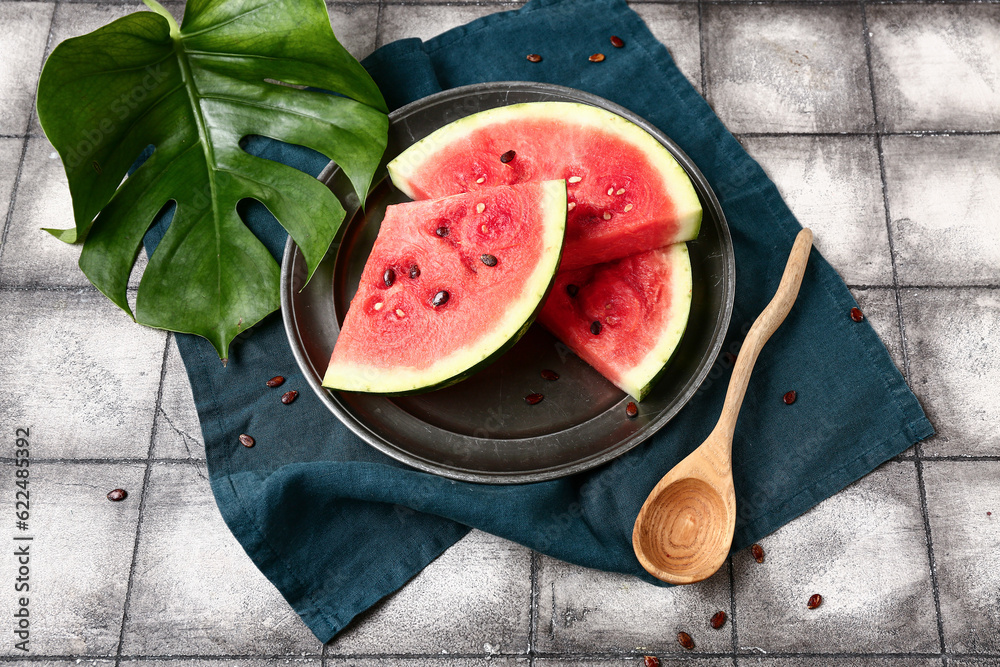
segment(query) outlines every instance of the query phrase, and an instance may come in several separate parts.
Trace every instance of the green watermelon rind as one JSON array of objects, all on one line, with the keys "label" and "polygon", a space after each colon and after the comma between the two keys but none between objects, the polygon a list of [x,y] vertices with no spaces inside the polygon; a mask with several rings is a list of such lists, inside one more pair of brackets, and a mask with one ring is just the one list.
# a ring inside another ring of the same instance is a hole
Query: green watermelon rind
[{"label": "green watermelon rind", "polygon": [[510,122],[521,118],[534,119],[549,117],[561,120],[571,119],[573,123],[593,126],[615,135],[642,150],[646,155],[654,171],[660,174],[676,208],[679,228],[673,242],[693,241],[699,235],[703,214],[701,202],[689,176],[666,147],[639,126],[612,112],[590,105],[572,102],[529,102],[493,108],[467,116],[442,127],[412,145],[391,161],[387,166],[391,181],[401,191],[414,200],[418,198],[411,184],[412,177],[421,171],[428,162],[434,159],[438,149],[452,144],[482,127]]},{"label": "green watermelon rind", "polygon": [[375,372],[376,381],[365,380],[372,368],[344,363],[332,364],[327,368],[322,385],[334,390],[391,395],[405,395],[426,392],[456,384],[489,365],[516,343],[527,331],[541,310],[554,283],[564,244],[567,207],[566,183],[563,179],[543,183],[543,202],[547,205],[542,225],[545,232],[543,237],[544,251],[528,282],[527,294],[518,302],[512,304],[506,309],[504,319],[494,329],[496,333],[486,341],[481,341],[476,346],[455,351],[429,369],[413,370],[396,369]]},{"label": "green watermelon rind", "polygon": [[672,358],[676,352],[687,326],[692,300],[692,272],[689,253],[686,243],[678,243],[671,246],[671,252],[676,254],[672,258],[670,314],[667,319],[669,326],[662,334],[656,344],[643,360],[628,370],[615,384],[624,391],[640,401],[646,398],[659,379],[666,371]]}]

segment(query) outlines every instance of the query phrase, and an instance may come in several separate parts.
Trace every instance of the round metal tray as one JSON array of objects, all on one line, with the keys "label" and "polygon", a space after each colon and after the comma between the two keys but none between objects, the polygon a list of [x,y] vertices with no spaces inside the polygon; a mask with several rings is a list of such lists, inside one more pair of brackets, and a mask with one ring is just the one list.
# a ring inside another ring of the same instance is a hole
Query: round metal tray
[{"label": "round metal tray", "polygon": [[[731,314],[735,279],[734,257],[729,231],[718,200],[697,167],[668,137],[640,117],[604,99],[569,88],[528,82],[502,82],[455,88],[414,102],[390,114],[388,149],[363,212],[347,178],[332,162],[319,177],[343,202],[348,214],[332,247],[305,288],[306,262],[290,238],[284,253],[281,276],[281,300],[284,322],[293,353],[308,382],[331,411],[358,436],[388,455],[421,470],[460,480],[484,483],[521,483],[547,480],[587,470],[625,453],[667,423],[695,393],[719,353]],[[321,386],[322,378],[387,205],[406,200],[389,182],[384,165],[407,147],[447,123],[482,110],[510,104],[540,101],[571,101],[594,105],[618,114],[641,126],[667,147],[690,176],[705,208],[700,238],[688,244],[693,272],[693,299],[688,328],[669,367],[648,398],[639,404],[639,418],[626,419],[627,397],[537,324],[508,352],[487,368],[453,387],[419,395],[396,397],[330,391]],[[548,383],[538,375],[544,367],[558,371],[560,380]],[[523,398],[534,392],[544,393],[545,401],[532,407]]]}]

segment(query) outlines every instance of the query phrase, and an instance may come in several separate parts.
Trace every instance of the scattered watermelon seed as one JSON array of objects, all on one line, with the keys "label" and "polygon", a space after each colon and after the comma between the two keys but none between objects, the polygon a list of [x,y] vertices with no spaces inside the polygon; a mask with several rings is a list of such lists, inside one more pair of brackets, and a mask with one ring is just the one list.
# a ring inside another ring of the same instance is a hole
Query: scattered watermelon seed
[{"label": "scattered watermelon seed", "polygon": [[635,402],[630,401],[626,407],[626,414],[628,418],[632,419],[636,418],[638,414],[638,410],[637,406]]},{"label": "scattered watermelon seed", "polygon": [[384,304],[382,302],[378,302],[373,305],[374,310],[378,311],[382,308]]},{"label": "scattered watermelon seed", "polygon": [[436,229],[435,232],[439,237],[444,237],[448,236],[449,232],[448,228],[442,226]]},{"label": "scattered watermelon seed", "polygon": [[282,395],[281,400],[282,404],[288,405],[295,401],[299,393],[295,390],[291,390]]},{"label": "scattered watermelon seed", "polygon": [[601,333],[602,327],[601,323],[598,321],[593,321],[590,326],[590,330],[593,335],[598,335]]},{"label": "scattered watermelon seed", "polygon": [[395,272],[391,267],[386,269],[383,276],[383,280],[386,287],[390,287],[394,284],[396,276]]},{"label": "scattered watermelon seed", "polygon": [[574,202],[570,202],[567,204],[567,208],[570,212],[571,211],[576,207],[576,203]]},{"label": "scattered watermelon seed", "polygon": [[710,624],[713,629],[719,629],[725,624],[727,616],[724,611],[719,611],[714,615],[713,615],[710,621]]},{"label": "scattered watermelon seed", "polygon": [[794,403],[797,397],[797,393],[793,390],[784,393],[783,400],[786,405],[790,405]]},{"label": "scattered watermelon seed", "polygon": [[568,284],[566,287],[567,294],[571,297],[575,297],[578,293],[578,287],[573,284]]},{"label": "scattered watermelon seed", "polygon": [[548,381],[555,381],[559,379],[559,375],[554,371],[550,369],[543,369],[540,373],[541,378]]},{"label": "scattered watermelon seed", "polygon": [[539,403],[544,399],[544,395],[540,393],[533,393],[526,396],[524,400],[529,405],[535,405]]},{"label": "scattered watermelon seed", "polygon": [[107,499],[113,502],[119,502],[127,498],[127,492],[123,489],[114,489],[107,494]]},{"label": "scattered watermelon seed", "polygon": [[624,42],[619,36],[614,35],[609,39],[612,45],[617,48],[621,48],[624,46]]},{"label": "scattered watermelon seed", "polygon": [[606,211],[603,215],[603,219],[606,220],[610,220],[612,216],[611,217],[611,213],[607,212]]},{"label": "scattered watermelon seed", "polygon": [[537,63],[542,61],[542,57],[538,54],[531,54],[527,55],[527,60],[533,63]]},{"label": "scattered watermelon seed", "polygon": [[437,307],[443,305],[448,302],[450,296],[447,291],[441,290],[435,294],[431,302],[434,307]]},{"label": "scattered watermelon seed", "polygon": [[684,632],[679,632],[677,636],[678,643],[684,648],[688,650],[691,650],[695,648],[695,644],[693,639],[688,633]]},{"label": "scattered watermelon seed", "polygon": [[485,182],[485,177],[481,177],[476,180],[477,185],[478,184],[481,184]]},{"label": "scattered watermelon seed", "polygon": [[238,440],[243,446],[247,448],[252,448],[255,444],[254,438],[249,435],[245,434],[240,434]]},{"label": "scattered watermelon seed", "polygon": [[413,279],[417,278],[420,274],[420,270],[418,266],[414,264],[409,269],[409,278]]},{"label": "scattered watermelon seed", "polygon": [[818,593],[813,595],[808,599],[807,606],[808,609],[815,609],[819,607],[822,603],[822,596]]},{"label": "scattered watermelon seed", "polygon": [[648,656],[643,656],[643,667],[660,667],[661,664],[659,658],[655,656],[650,656],[646,655]]},{"label": "scattered watermelon seed", "polygon": [[753,557],[757,563],[764,563],[765,553],[762,547],[758,544],[754,544],[751,548],[751,553]]},{"label": "scattered watermelon seed", "polygon": [[279,375],[272,378],[265,383],[268,388],[274,388],[279,386],[284,383],[285,379],[284,377]]},{"label": "scattered watermelon seed", "polygon": [[633,209],[633,204],[629,203],[624,207],[624,211],[627,212]]},{"label": "scattered watermelon seed", "polygon": [[509,150],[500,156],[500,161],[505,164],[509,163],[511,161],[515,158],[516,154],[515,150]]},{"label": "scattered watermelon seed", "polygon": [[851,309],[850,314],[851,319],[856,322],[860,322],[865,318],[862,312],[859,308],[855,307]]},{"label": "scattered watermelon seed", "polygon": [[489,267],[493,267],[497,265],[498,261],[496,257],[490,254],[483,254],[480,258],[483,264]]},{"label": "scattered watermelon seed", "polygon": [[605,58],[604,54],[600,53],[595,53],[589,57],[589,61],[596,63],[602,62]]},{"label": "scattered watermelon seed", "polygon": [[579,183],[582,179],[582,177],[578,176],[572,176],[568,178],[568,182],[572,184]]},{"label": "scattered watermelon seed", "polygon": [[624,194],[625,192],[625,188],[621,188],[617,190],[615,194],[618,195]]}]

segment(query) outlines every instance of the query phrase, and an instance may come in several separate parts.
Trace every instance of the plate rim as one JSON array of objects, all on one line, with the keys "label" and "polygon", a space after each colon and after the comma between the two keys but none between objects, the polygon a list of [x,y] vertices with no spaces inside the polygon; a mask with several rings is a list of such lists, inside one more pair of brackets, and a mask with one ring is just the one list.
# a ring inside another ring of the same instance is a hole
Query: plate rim
[{"label": "plate rim", "polygon": [[[282,318],[287,340],[297,364],[309,385],[328,409],[351,431],[371,446],[394,459],[421,471],[464,482],[506,485],[547,481],[590,470],[621,456],[654,435],[685,407],[703,384],[714,364],[704,364],[687,388],[671,408],[663,411],[644,428],[620,440],[617,444],[589,457],[541,470],[504,472],[482,472],[454,466],[418,456],[399,447],[376,433],[337,401],[333,392],[323,386],[304,350],[296,325],[291,281],[297,246],[289,235],[283,252],[280,274],[280,297]],[[726,298],[715,320],[715,336],[705,358],[717,358],[730,325],[735,295],[735,258],[728,221],[713,189],[698,167],[676,143],[648,121],[626,108],[599,96],[566,86],[526,81],[503,81],[468,85],[449,89],[413,101],[391,112],[389,123],[406,117],[422,107],[468,96],[511,91],[549,92],[610,111],[638,125],[667,147],[690,178],[698,184],[719,218],[723,245],[729,249],[724,261]],[[331,160],[316,178],[325,184],[339,167]],[[530,437],[510,439],[515,441],[535,439]]]}]

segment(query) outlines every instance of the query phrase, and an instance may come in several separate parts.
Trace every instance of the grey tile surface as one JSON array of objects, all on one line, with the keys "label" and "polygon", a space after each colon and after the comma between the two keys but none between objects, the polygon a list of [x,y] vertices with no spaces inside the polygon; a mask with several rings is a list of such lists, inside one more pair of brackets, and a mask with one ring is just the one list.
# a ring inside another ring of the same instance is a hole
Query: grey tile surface
[{"label": "grey tile surface", "polygon": [[905,285],[1000,285],[1000,163],[995,159],[1000,152],[1000,135],[981,136],[886,136],[883,146],[888,199],[899,283]]},{"label": "grey tile surface", "polygon": [[[728,571],[694,587],[664,589],[538,557],[534,574],[527,549],[474,532],[405,587],[354,622],[342,636],[323,649],[245,555],[221,520],[206,481],[200,431],[177,347],[170,341],[161,385],[165,334],[141,328],[90,288],[76,266],[78,252],[37,231],[42,226],[69,227],[73,217],[61,167],[44,138],[33,137],[21,166],[22,132],[41,132],[31,106],[42,56],[58,42],[142,7],[138,2],[0,2],[0,211],[13,213],[0,266],[0,415],[8,425],[30,424],[35,458],[146,458],[152,434],[154,457],[196,459],[190,463],[154,463],[140,520],[144,463],[57,463],[32,466],[32,524],[39,541],[31,575],[38,586],[33,661],[18,661],[8,642],[0,650],[0,663],[38,666],[113,665],[87,656],[114,656],[128,597],[123,664],[162,667],[228,667],[398,665],[413,667],[639,665],[644,652],[658,652],[664,665],[732,665],[732,624],[712,632],[707,618],[719,608],[731,612]],[[705,53],[708,99],[770,173],[798,216],[817,232],[817,245],[853,286],[855,298],[901,368],[908,359],[914,384],[940,435],[921,446],[922,456],[1000,456],[997,401],[1000,261],[1000,136],[875,136],[862,15],[857,3],[643,2],[633,4],[697,88]],[[743,553],[735,558],[735,591],[740,665],[1000,667],[1000,582],[993,563],[1000,544],[1000,461],[922,462],[947,650],[956,655],[941,656],[915,462],[889,464],[763,541],[768,559],[760,566]],[[878,118],[887,131],[1000,130],[1000,4],[958,1],[866,4]],[[377,45],[405,36],[427,38],[477,17],[520,6],[519,2],[435,0],[386,4],[367,0],[328,4],[333,28],[351,52],[362,58]],[[900,284],[950,287],[902,290],[902,336],[892,278],[890,233]],[[11,465],[0,463],[0,494],[13,511]],[[890,223],[887,235],[877,143],[883,143]],[[674,641],[679,628],[693,634],[698,649],[686,653]],[[103,495],[115,485],[133,492],[124,503],[110,503]],[[824,606],[809,612],[803,604],[812,591],[824,594]],[[167,8],[179,17],[184,5],[173,1]],[[137,523],[139,556],[131,569]],[[12,572],[11,552],[0,563]]]},{"label": "grey tile surface", "polygon": [[675,641],[678,631],[687,631],[696,642],[695,652],[728,652],[731,648],[731,636],[728,626],[718,630],[710,629],[709,620],[719,610],[730,612],[728,568],[724,567],[705,582],[686,587],[664,588],[651,585],[630,576],[591,570],[542,556],[538,570],[538,612],[536,646],[541,653],[683,653],[684,649]]},{"label": "grey tile surface", "polygon": [[933,541],[946,649],[954,653],[983,653],[1000,654],[1000,572],[994,564],[1000,545],[1000,461],[965,462],[931,461],[924,464],[924,476],[927,494],[927,506]]},{"label": "grey tile surface", "polygon": [[665,45],[680,70],[699,92],[701,92],[701,63],[700,42],[698,26],[698,10],[696,4],[646,4],[640,3],[632,6],[647,25],[650,31],[659,41]]},{"label": "grey tile surface", "polygon": [[0,59],[0,81],[4,82],[0,90],[0,134],[11,135],[23,135],[27,129],[34,104],[36,86],[43,59],[55,4],[37,2],[0,2],[0,43],[3,55]]},{"label": "grey tile surface", "polygon": [[[89,287],[90,283],[78,266],[81,246],[64,243],[41,229],[46,228],[66,229],[74,226],[73,208],[62,163],[51,144],[43,137],[30,137],[28,143],[14,205],[0,262],[0,285],[22,287]],[[146,266],[145,252],[141,252],[136,267],[139,272]],[[131,285],[138,286],[138,275],[134,270]]]},{"label": "grey tile surface", "polygon": [[[144,465],[62,464],[35,463],[28,468],[29,529],[16,534],[35,537],[31,542],[15,542],[10,539],[0,562],[11,586],[5,605],[5,615],[13,614],[15,602],[14,577],[19,565],[14,553],[16,547],[27,543],[29,554],[28,590],[17,595],[27,595],[31,626],[30,655],[113,655],[117,648],[138,516]],[[0,489],[2,493],[4,516],[14,518],[16,488],[13,464],[0,465]],[[29,439],[32,458],[42,458],[44,451],[41,439],[34,436],[38,423]],[[123,488],[132,493],[123,501],[113,504],[105,495],[114,488]],[[23,655],[9,639],[0,645],[2,655]]]},{"label": "grey tile surface", "polygon": [[381,20],[379,25],[378,46],[399,39],[409,37],[415,37],[426,40],[452,28],[489,14],[517,8],[522,3],[510,4],[498,4],[468,5],[385,5],[382,10]]},{"label": "grey tile surface", "polygon": [[902,340],[900,334],[897,304],[894,290],[885,288],[853,289],[852,291],[859,307],[867,319],[886,346],[895,364],[900,371],[904,372],[904,362]]},{"label": "grey tile surface", "polygon": [[923,290],[903,290],[900,295],[911,371],[911,384],[938,433],[921,445],[925,456],[962,456],[973,455],[1000,456],[1000,431],[995,427],[1000,421],[1000,397],[996,389],[1000,371],[1000,338],[996,333],[1000,324],[1000,289],[927,289]]},{"label": "grey tile surface", "polygon": [[343,4],[327,3],[331,24],[335,35],[348,51],[357,58],[361,59],[368,55],[375,49],[376,43],[375,27],[377,23],[378,9],[378,4]]},{"label": "grey tile surface", "polygon": [[6,379],[0,386],[0,413],[7,423],[32,426],[36,458],[98,458],[147,457],[165,341],[163,332],[137,326],[100,293],[63,291],[0,291],[0,375]]},{"label": "grey tile surface", "polygon": [[161,393],[160,405],[156,415],[155,428],[153,439],[153,455],[157,458],[205,459],[205,451],[203,438],[190,384],[175,340],[172,335],[169,340]]},{"label": "grey tile surface", "polygon": [[[740,652],[857,652],[937,652],[939,644],[930,573],[914,462],[888,463],[759,542],[765,550],[764,564],[757,564],[747,549],[733,556],[736,610]],[[814,592],[823,596],[822,606],[810,611],[805,604]]]},{"label": "grey tile surface", "polygon": [[871,6],[868,10],[875,87],[879,120],[888,131],[913,130],[1000,130],[1000,5],[992,4],[953,5],[937,4]]},{"label": "grey tile surface", "polygon": [[866,63],[860,8],[854,5],[720,5],[710,4],[703,8],[707,86],[707,99],[732,132],[839,132],[868,130],[874,123]]},{"label": "grey tile surface", "polygon": [[385,599],[353,623],[327,647],[330,655],[376,654],[433,654],[445,652],[463,654],[519,654],[527,652],[530,623],[530,551],[521,546],[478,531],[473,531],[427,567],[401,590]]},{"label": "grey tile surface", "polygon": [[321,645],[276,590],[255,567],[224,524],[212,496],[203,463],[157,463],[151,471],[133,578],[133,586],[125,628],[123,650],[125,655],[288,655],[319,654]]},{"label": "grey tile surface", "polygon": [[764,168],[801,224],[812,229],[816,246],[848,284],[892,286],[893,282],[877,149],[873,138],[861,136],[836,137],[824,136],[784,136],[780,137],[745,137],[741,142],[747,150]]}]

